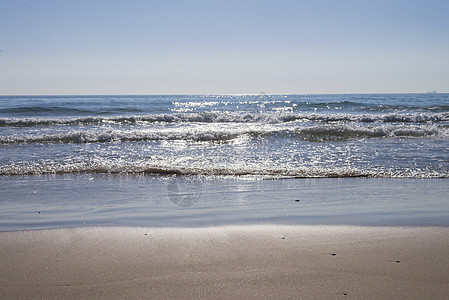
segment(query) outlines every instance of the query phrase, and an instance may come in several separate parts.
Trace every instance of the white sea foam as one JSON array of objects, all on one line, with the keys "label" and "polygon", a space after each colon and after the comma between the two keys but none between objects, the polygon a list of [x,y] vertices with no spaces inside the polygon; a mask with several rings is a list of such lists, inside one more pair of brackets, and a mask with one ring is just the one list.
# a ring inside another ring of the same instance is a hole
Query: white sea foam
[{"label": "white sea foam", "polygon": [[277,166],[273,164],[259,165],[249,164],[245,165],[233,164],[224,165],[190,164],[186,164],[175,166],[170,161],[164,161],[156,163],[150,161],[131,164],[125,161],[116,160],[106,161],[94,161],[90,162],[70,162],[58,163],[54,161],[46,161],[22,163],[0,166],[0,175],[31,175],[54,174],[88,173],[107,174],[144,174],[167,175],[196,175],[219,176],[233,176],[271,179],[282,178],[336,178],[359,177],[382,178],[449,178],[449,170],[440,170],[408,168],[398,170],[379,168],[372,168],[360,169],[356,167],[322,167],[318,166],[304,167]]},{"label": "white sea foam", "polygon": [[69,132],[60,132],[60,130],[46,134],[28,134],[18,135],[14,133],[10,135],[0,136],[0,144],[27,143],[93,143],[171,140],[203,141],[226,142],[244,136],[249,136],[253,138],[268,137],[277,137],[288,136],[316,142],[323,141],[333,141],[372,138],[390,138],[405,137],[416,138],[423,137],[448,139],[449,135],[449,127],[433,125],[408,125],[402,124],[394,125],[388,124],[368,126],[353,124],[337,123],[308,126],[258,124],[223,124],[209,125],[193,124],[189,126],[163,127],[140,127],[120,128],[98,127],[74,130],[69,128]]},{"label": "white sea foam", "polygon": [[449,138],[449,128],[432,125],[394,125],[372,126],[365,126],[342,124],[333,124],[329,125],[321,125],[304,128],[299,128],[295,130],[298,136],[310,141],[330,141],[347,140],[371,138],[393,138],[402,137],[417,138],[421,137],[442,138]]},{"label": "white sea foam", "polygon": [[139,116],[91,117],[65,118],[0,118],[0,127],[23,127],[42,126],[65,125],[90,125],[114,123],[119,124],[171,123],[251,123],[274,124],[299,121],[302,122],[310,121],[327,123],[334,122],[386,123],[437,123],[449,121],[449,113],[399,113],[377,114],[368,114],[330,113],[326,114],[320,113],[295,113],[277,112],[273,113],[227,112],[204,112],[202,113],[180,113]]}]

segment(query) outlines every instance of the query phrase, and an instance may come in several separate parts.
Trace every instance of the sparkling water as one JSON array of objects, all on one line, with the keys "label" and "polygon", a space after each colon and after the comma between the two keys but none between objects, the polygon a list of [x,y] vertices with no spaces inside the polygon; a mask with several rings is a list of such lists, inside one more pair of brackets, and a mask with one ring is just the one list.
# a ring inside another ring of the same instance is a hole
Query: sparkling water
[{"label": "sparkling water", "polygon": [[150,174],[168,174],[222,176],[251,176],[267,178],[306,177],[449,178],[449,94],[430,94],[293,95],[212,95],[136,96],[0,96],[0,175],[62,174],[79,173]]}]

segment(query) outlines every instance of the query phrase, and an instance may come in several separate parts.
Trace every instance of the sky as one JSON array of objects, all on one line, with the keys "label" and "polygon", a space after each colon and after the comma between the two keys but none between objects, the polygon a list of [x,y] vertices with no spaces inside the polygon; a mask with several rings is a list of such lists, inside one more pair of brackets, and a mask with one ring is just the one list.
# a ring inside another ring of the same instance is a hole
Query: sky
[{"label": "sky", "polygon": [[166,94],[290,94],[353,93],[415,93],[433,91],[449,93],[449,0],[387,0],[366,1],[342,0],[213,1],[129,0],[33,0],[0,0],[0,95]]}]

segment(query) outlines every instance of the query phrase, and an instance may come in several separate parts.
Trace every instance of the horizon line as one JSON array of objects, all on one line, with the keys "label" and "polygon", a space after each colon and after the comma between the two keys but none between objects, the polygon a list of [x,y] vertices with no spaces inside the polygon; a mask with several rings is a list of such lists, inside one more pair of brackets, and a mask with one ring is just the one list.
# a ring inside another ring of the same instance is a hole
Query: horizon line
[{"label": "horizon line", "polygon": [[31,96],[237,96],[280,95],[347,95],[380,95],[403,94],[449,94],[449,92],[438,92],[434,91],[420,92],[360,92],[328,93],[267,93],[262,91],[258,93],[156,93],[152,94],[136,93],[127,93],[109,94],[95,93],[91,94],[87,93],[71,94],[27,94],[0,94],[0,97]]}]

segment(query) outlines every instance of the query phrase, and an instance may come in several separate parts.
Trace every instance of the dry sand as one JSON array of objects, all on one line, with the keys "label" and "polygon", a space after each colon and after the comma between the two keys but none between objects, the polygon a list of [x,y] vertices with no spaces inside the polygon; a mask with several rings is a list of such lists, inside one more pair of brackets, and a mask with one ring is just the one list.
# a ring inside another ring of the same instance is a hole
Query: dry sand
[{"label": "dry sand", "polygon": [[325,299],[449,299],[449,228],[435,227],[357,227],[335,226],[235,226],[207,228],[85,228],[8,232],[0,232],[0,299],[32,298],[44,299],[81,298],[126,299],[189,298],[270,299],[282,298]]}]

